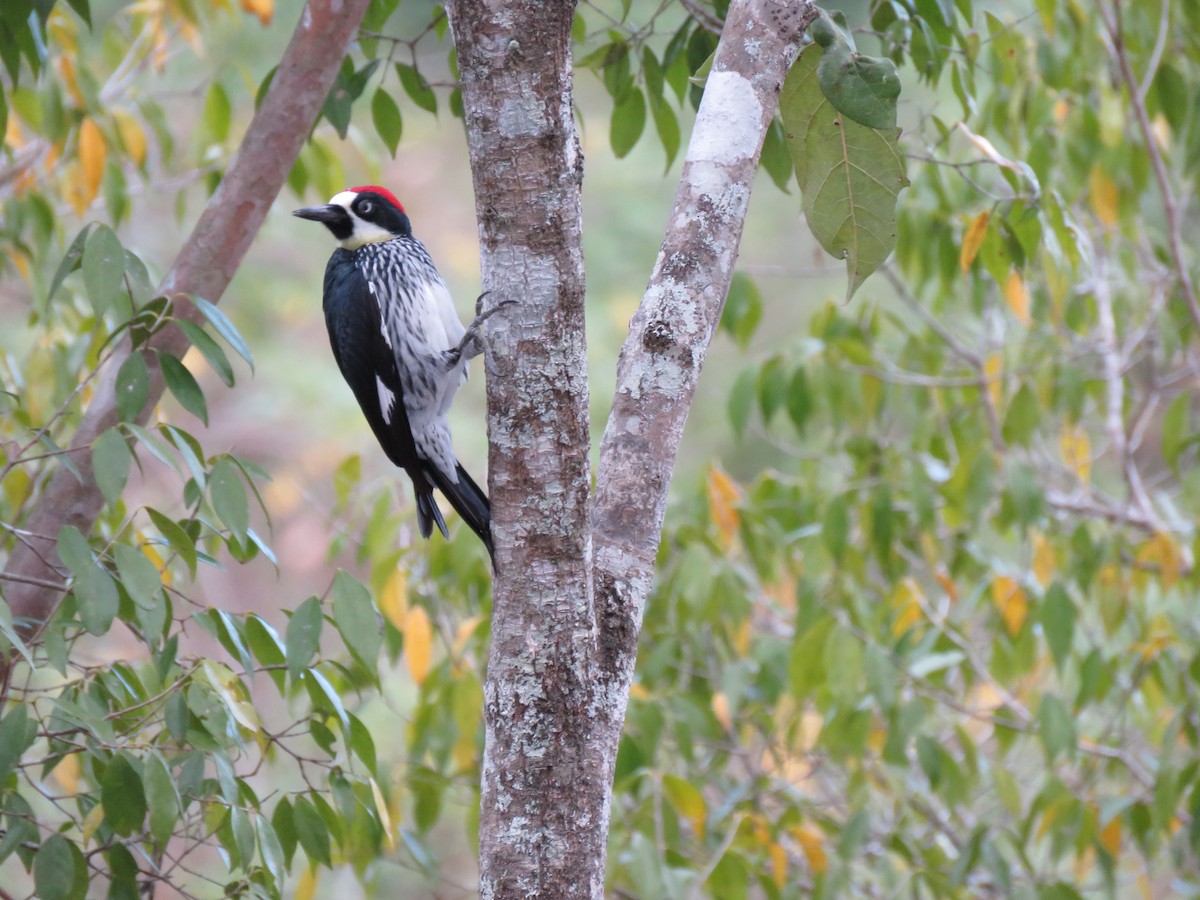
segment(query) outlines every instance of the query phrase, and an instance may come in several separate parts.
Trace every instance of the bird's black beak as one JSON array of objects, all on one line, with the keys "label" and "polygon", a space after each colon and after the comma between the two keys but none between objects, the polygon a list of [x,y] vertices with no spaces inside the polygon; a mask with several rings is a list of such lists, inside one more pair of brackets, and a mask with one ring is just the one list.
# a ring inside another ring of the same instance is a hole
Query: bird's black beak
[{"label": "bird's black beak", "polygon": [[293,211],[293,215],[305,219],[331,225],[346,219],[346,210],[340,206],[331,204],[322,206],[301,208]]}]

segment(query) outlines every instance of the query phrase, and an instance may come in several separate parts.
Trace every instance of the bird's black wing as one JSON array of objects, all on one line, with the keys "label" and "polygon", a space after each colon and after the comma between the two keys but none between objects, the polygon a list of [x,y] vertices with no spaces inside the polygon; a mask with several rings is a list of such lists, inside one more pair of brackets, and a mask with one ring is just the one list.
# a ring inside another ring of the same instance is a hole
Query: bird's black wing
[{"label": "bird's black wing", "polygon": [[394,353],[383,330],[378,302],[365,276],[354,263],[352,252],[339,248],[330,259],[325,275],[323,307],[333,355],[379,443],[391,461],[405,470],[413,482],[418,512],[418,523],[421,535],[428,538],[434,524],[448,537],[446,525],[433,497],[423,461],[418,457],[403,397],[403,390]]}]

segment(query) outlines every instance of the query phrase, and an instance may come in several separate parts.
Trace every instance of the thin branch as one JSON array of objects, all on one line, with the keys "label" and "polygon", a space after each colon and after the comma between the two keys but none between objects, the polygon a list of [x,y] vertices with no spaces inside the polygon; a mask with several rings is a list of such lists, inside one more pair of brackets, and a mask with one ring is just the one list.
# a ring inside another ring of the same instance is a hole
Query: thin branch
[{"label": "thin branch", "polygon": [[[1200,331],[1200,301],[1187,264],[1182,233],[1182,217],[1178,201],[1174,193],[1163,155],[1158,145],[1146,108],[1140,84],[1133,72],[1126,50],[1119,0],[1114,0],[1111,12],[1102,1],[1097,7],[1109,39],[1111,51],[1130,96],[1130,101],[1162,199],[1169,250],[1181,291],[1194,324]],[[1144,76],[1147,82],[1154,77],[1155,69],[1148,69]]]}]

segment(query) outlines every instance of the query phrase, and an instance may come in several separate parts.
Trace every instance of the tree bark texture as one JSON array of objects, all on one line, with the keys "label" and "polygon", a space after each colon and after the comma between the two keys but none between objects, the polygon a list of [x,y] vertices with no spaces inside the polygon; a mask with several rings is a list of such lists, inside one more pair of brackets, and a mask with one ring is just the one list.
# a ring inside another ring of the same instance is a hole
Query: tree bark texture
[{"label": "tree bark texture", "polygon": [[734,0],[706,86],[666,235],[646,293],[620,358],[617,392],[603,443],[596,495],[590,502],[580,189],[582,165],[571,108],[570,29],[574,4],[543,4],[529,0],[450,0],[450,14],[460,69],[482,249],[483,281],[493,300],[516,299],[521,305],[488,323],[499,375],[489,379],[490,481],[497,557],[490,660],[485,689],[486,731],[480,825],[480,876],[482,897],[602,897],[611,787],[645,599],[650,587],[670,478],[699,373],[728,290],[758,158],[786,72],[816,11],[808,3]]},{"label": "tree bark texture", "polygon": [[[223,294],[266,216],[313,125],[333,83],[350,41],[355,35],[370,0],[308,0],[269,89],[225,175],[159,288],[160,296],[195,295],[216,302]],[[4,595],[24,636],[35,637],[58,606],[63,591],[46,587],[44,582],[64,582],[55,542],[62,527],[71,524],[87,535],[105,502],[93,476],[90,446],[99,435],[117,423],[116,376],[131,347],[125,341],[101,371],[94,394],[71,441],[78,477],[62,465],[55,470],[31,514],[7,564]],[[189,345],[181,330],[171,327],[154,336],[149,346],[181,357]],[[145,353],[152,377],[149,397],[137,421],[147,422],[164,389],[153,353]],[[175,315],[200,318],[185,301],[175,306]]]},{"label": "tree bark texture", "polygon": [[601,445],[594,507],[595,589],[603,677],[610,680],[609,694],[623,700],[609,739],[618,740],[634,665],[645,600],[649,592],[662,529],[670,479],[704,359],[721,316],[733,272],[763,142],[778,105],[779,94],[804,32],[818,15],[814,5],[793,0],[735,0],[730,5],[692,133],[667,230],[646,291],[620,355],[614,400]]},{"label": "tree bark texture", "polygon": [[573,120],[570,47],[574,2],[544,4],[535,0],[451,0],[449,11],[458,57],[480,233],[483,283],[491,302],[510,299],[518,303],[489,321],[489,336],[500,372],[489,379],[489,477],[497,567],[493,595],[492,640],[485,691],[486,745],[482,775],[480,889],[482,897],[598,897],[602,895],[610,774],[605,756],[595,754],[595,642],[590,587],[588,411],[581,203],[582,158]]}]

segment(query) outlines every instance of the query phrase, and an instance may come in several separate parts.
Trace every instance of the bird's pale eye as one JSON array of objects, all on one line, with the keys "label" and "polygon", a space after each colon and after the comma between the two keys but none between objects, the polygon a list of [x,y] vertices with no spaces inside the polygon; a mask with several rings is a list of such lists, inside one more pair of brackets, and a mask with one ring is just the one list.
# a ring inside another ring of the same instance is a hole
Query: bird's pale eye
[{"label": "bird's pale eye", "polygon": [[370,215],[373,211],[373,203],[368,200],[364,200],[359,206],[359,211],[363,216]]}]

